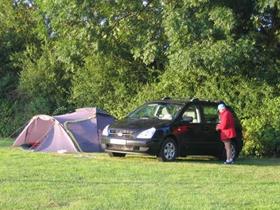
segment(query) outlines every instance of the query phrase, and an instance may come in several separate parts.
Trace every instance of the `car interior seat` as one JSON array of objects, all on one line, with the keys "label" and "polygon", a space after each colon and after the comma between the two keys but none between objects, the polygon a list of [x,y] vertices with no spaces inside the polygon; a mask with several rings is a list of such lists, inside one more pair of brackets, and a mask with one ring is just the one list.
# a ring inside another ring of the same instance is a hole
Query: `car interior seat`
[{"label": "car interior seat", "polygon": [[186,111],[183,115],[183,120],[185,116],[186,117],[192,117],[193,119],[192,123],[197,123],[198,121],[195,111]]},{"label": "car interior seat", "polygon": [[172,120],[172,116],[168,111],[166,107],[164,107],[161,112],[160,117],[160,119],[163,119]]}]

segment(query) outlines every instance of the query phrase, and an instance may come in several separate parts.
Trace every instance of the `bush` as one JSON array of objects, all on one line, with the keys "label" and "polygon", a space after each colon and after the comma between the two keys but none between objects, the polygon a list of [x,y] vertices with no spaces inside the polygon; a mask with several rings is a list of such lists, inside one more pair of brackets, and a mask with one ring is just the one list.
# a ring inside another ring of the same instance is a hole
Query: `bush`
[{"label": "bush", "polygon": [[235,109],[238,116],[242,119],[250,118],[254,116],[258,116],[258,108],[263,104],[262,100],[266,98],[273,98],[274,95],[273,90],[268,84],[246,79],[241,76],[235,76],[227,77],[227,76],[208,72],[201,70],[184,70],[186,71],[169,69],[169,70],[165,72],[158,83],[151,84],[143,88],[132,102],[130,106],[135,107],[148,100],[157,99],[167,96],[178,98],[197,98],[213,100],[222,100],[231,105]]},{"label": "bush", "polygon": [[244,129],[244,133],[245,145],[243,151],[245,155],[254,155],[259,157],[264,156],[280,156],[280,97],[277,97],[271,100],[265,100],[263,106],[260,106],[260,115],[243,121]]},{"label": "bush", "polygon": [[95,55],[86,58],[85,67],[74,75],[72,85],[72,94],[70,99],[71,103],[78,107],[95,106],[105,110],[117,117],[122,117],[126,111],[125,111],[131,100],[137,93],[143,83],[146,83],[149,72],[141,66],[137,67],[135,72],[129,70],[134,68],[128,64],[110,56],[100,55]]},{"label": "bush", "polygon": [[15,137],[21,129],[20,128],[24,126],[26,122],[28,122],[32,116],[39,114],[51,114],[49,107],[50,107],[46,99],[39,97],[38,98],[32,99],[24,98],[16,100],[18,101],[12,102],[7,100],[3,100],[3,98],[0,102],[0,111],[1,109],[0,116],[0,137],[9,137],[7,136]]},{"label": "bush", "polygon": [[0,111],[1,109],[0,116],[1,120],[0,121],[0,137],[8,136],[12,132],[13,128],[11,125],[11,120],[13,113],[12,104],[10,102],[3,100],[1,100],[0,105]]}]

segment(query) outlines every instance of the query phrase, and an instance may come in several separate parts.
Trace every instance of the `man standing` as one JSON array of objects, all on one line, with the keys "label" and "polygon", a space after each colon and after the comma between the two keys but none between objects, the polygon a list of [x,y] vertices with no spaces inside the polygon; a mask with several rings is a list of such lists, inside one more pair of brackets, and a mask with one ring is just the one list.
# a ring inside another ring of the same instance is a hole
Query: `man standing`
[{"label": "man standing", "polygon": [[223,143],[224,143],[226,152],[226,161],[223,163],[227,164],[231,164],[233,163],[231,145],[231,141],[236,137],[236,133],[234,119],[232,113],[226,108],[224,104],[219,104],[218,107],[219,114],[220,118],[220,122],[215,129],[220,131],[220,138]]}]

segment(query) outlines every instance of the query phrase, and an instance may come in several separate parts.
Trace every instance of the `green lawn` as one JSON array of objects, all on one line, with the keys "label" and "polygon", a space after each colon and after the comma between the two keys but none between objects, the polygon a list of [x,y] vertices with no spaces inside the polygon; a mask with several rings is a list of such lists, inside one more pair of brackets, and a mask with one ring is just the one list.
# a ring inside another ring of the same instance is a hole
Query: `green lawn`
[{"label": "green lawn", "polygon": [[0,209],[112,209],[222,209],[280,209],[280,159],[266,159],[258,160],[241,158],[235,165],[223,165],[218,160],[192,158],[180,159],[176,162],[168,163],[163,163],[152,157],[130,156],[123,158],[111,158],[104,154],[59,154],[35,153],[22,150],[18,148],[10,148],[11,141],[2,139],[0,143]]}]

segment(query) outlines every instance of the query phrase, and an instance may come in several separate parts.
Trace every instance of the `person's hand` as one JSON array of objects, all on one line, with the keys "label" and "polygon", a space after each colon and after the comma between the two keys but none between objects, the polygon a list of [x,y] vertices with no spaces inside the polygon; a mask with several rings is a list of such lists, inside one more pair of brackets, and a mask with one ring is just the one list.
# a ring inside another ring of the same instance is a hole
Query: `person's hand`
[{"label": "person's hand", "polygon": [[221,130],[219,128],[219,124],[217,124],[216,127],[216,131]]}]

